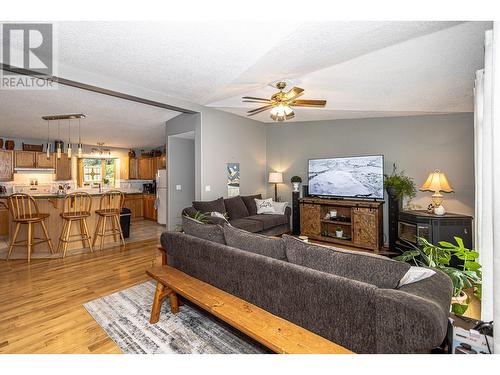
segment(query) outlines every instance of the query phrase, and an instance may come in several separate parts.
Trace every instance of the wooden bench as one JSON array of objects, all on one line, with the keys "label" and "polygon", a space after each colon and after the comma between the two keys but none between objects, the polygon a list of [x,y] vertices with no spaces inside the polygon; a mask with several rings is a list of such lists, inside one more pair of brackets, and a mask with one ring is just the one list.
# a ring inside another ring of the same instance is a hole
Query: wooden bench
[{"label": "wooden bench", "polygon": [[181,296],[207,311],[277,353],[300,354],[353,354],[351,351],[301,327],[266,311],[241,299],[186,274],[167,265],[153,267],[145,273],[157,281],[157,285],[152,307],[150,323],[158,322],[162,303],[165,298],[169,297],[172,314],[179,313],[179,301],[177,295]]}]

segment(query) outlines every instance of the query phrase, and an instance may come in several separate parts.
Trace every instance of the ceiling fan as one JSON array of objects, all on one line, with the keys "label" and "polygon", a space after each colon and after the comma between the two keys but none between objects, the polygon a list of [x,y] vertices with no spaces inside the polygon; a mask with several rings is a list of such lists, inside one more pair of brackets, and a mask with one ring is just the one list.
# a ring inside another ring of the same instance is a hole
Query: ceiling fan
[{"label": "ceiling fan", "polygon": [[267,110],[270,109],[270,117],[275,121],[283,121],[291,119],[295,116],[295,114],[291,107],[299,106],[306,107],[324,107],[326,104],[326,100],[305,100],[297,99],[304,94],[304,89],[298,87],[294,87],[287,92],[282,91],[286,88],[286,82],[281,81],[276,84],[276,87],[280,91],[272,95],[270,99],[246,96],[242,97],[243,102],[260,103],[266,105],[246,112],[249,117]]}]

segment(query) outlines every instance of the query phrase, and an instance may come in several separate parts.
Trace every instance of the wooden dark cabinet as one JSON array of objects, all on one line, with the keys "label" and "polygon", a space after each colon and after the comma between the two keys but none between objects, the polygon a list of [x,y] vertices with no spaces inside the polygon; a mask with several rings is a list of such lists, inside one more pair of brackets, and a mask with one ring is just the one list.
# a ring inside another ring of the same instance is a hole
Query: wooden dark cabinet
[{"label": "wooden dark cabinet", "polygon": [[[377,251],[383,246],[383,218],[382,213],[383,201],[372,201],[329,199],[324,199],[308,197],[300,199],[300,233],[313,239],[323,241],[357,247],[370,250]],[[327,219],[326,216],[332,211],[336,211],[336,217]],[[336,231],[339,227],[343,233],[342,237],[336,237]]]}]

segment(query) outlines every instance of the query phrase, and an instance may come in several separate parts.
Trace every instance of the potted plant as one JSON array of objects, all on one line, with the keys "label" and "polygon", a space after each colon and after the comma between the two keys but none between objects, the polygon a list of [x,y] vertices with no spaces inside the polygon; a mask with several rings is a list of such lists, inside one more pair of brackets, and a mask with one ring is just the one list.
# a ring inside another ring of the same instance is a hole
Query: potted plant
[{"label": "potted plant", "polygon": [[294,176],[291,178],[291,182],[293,186],[293,191],[295,192],[299,192],[299,186],[302,181],[302,180],[300,176]]},{"label": "potted plant", "polygon": [[340,227],[336,227],[335,234],[336,232],[336,237],[341,238],[343,237],[343,229]]},{"label": "potted plant", "polygon": [[[437,269],[447,274],[451,279],[453,286],[452,312],[458,315],[463,315],[466,311],[471,300],[471,293],[481,299],[481,266],[477,260],[479,253],[464,247],[463,240],[459,237],[454,237],[456,244],[444,241],[440,241],[438,246],[432,244],[423,238],[418,237],[418,246],[412,245],[412,249],[393,259],[412,263],[417,266],[427,267]],[[464,263],[456,268],[449,265],[453,255]]]},{"label": "potted plant", "polygon": [[394,162],[393,167],[392,175],[384,175],[384,186],[389,196],[396,197],[401,203],[404,198],[412,199],[416,194],[416,187],[414,182],[412,178],[405,175],[404,171],[398,172],[396,164]]}]

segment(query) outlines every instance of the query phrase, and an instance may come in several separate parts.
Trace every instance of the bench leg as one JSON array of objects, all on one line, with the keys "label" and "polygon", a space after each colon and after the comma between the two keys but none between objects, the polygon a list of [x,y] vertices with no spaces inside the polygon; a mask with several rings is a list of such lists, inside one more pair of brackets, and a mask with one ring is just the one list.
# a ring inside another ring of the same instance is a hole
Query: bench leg
[{"label": "bench leg", "polygon": [[157,282],[155,294],[152,307],[150,321],[151,324],[154,324],[158,322],[160,315],[161,307],[163,300],[171,293],[171,289],[165,288],[165,286],[159,282]]},{"label": "bench leg", "polygon": [[179,312],[179,301],[177,295],[174,291],[172,291],[169,293],[169,297],[171,309],[171,311],[174,315],[175,314]]}]

